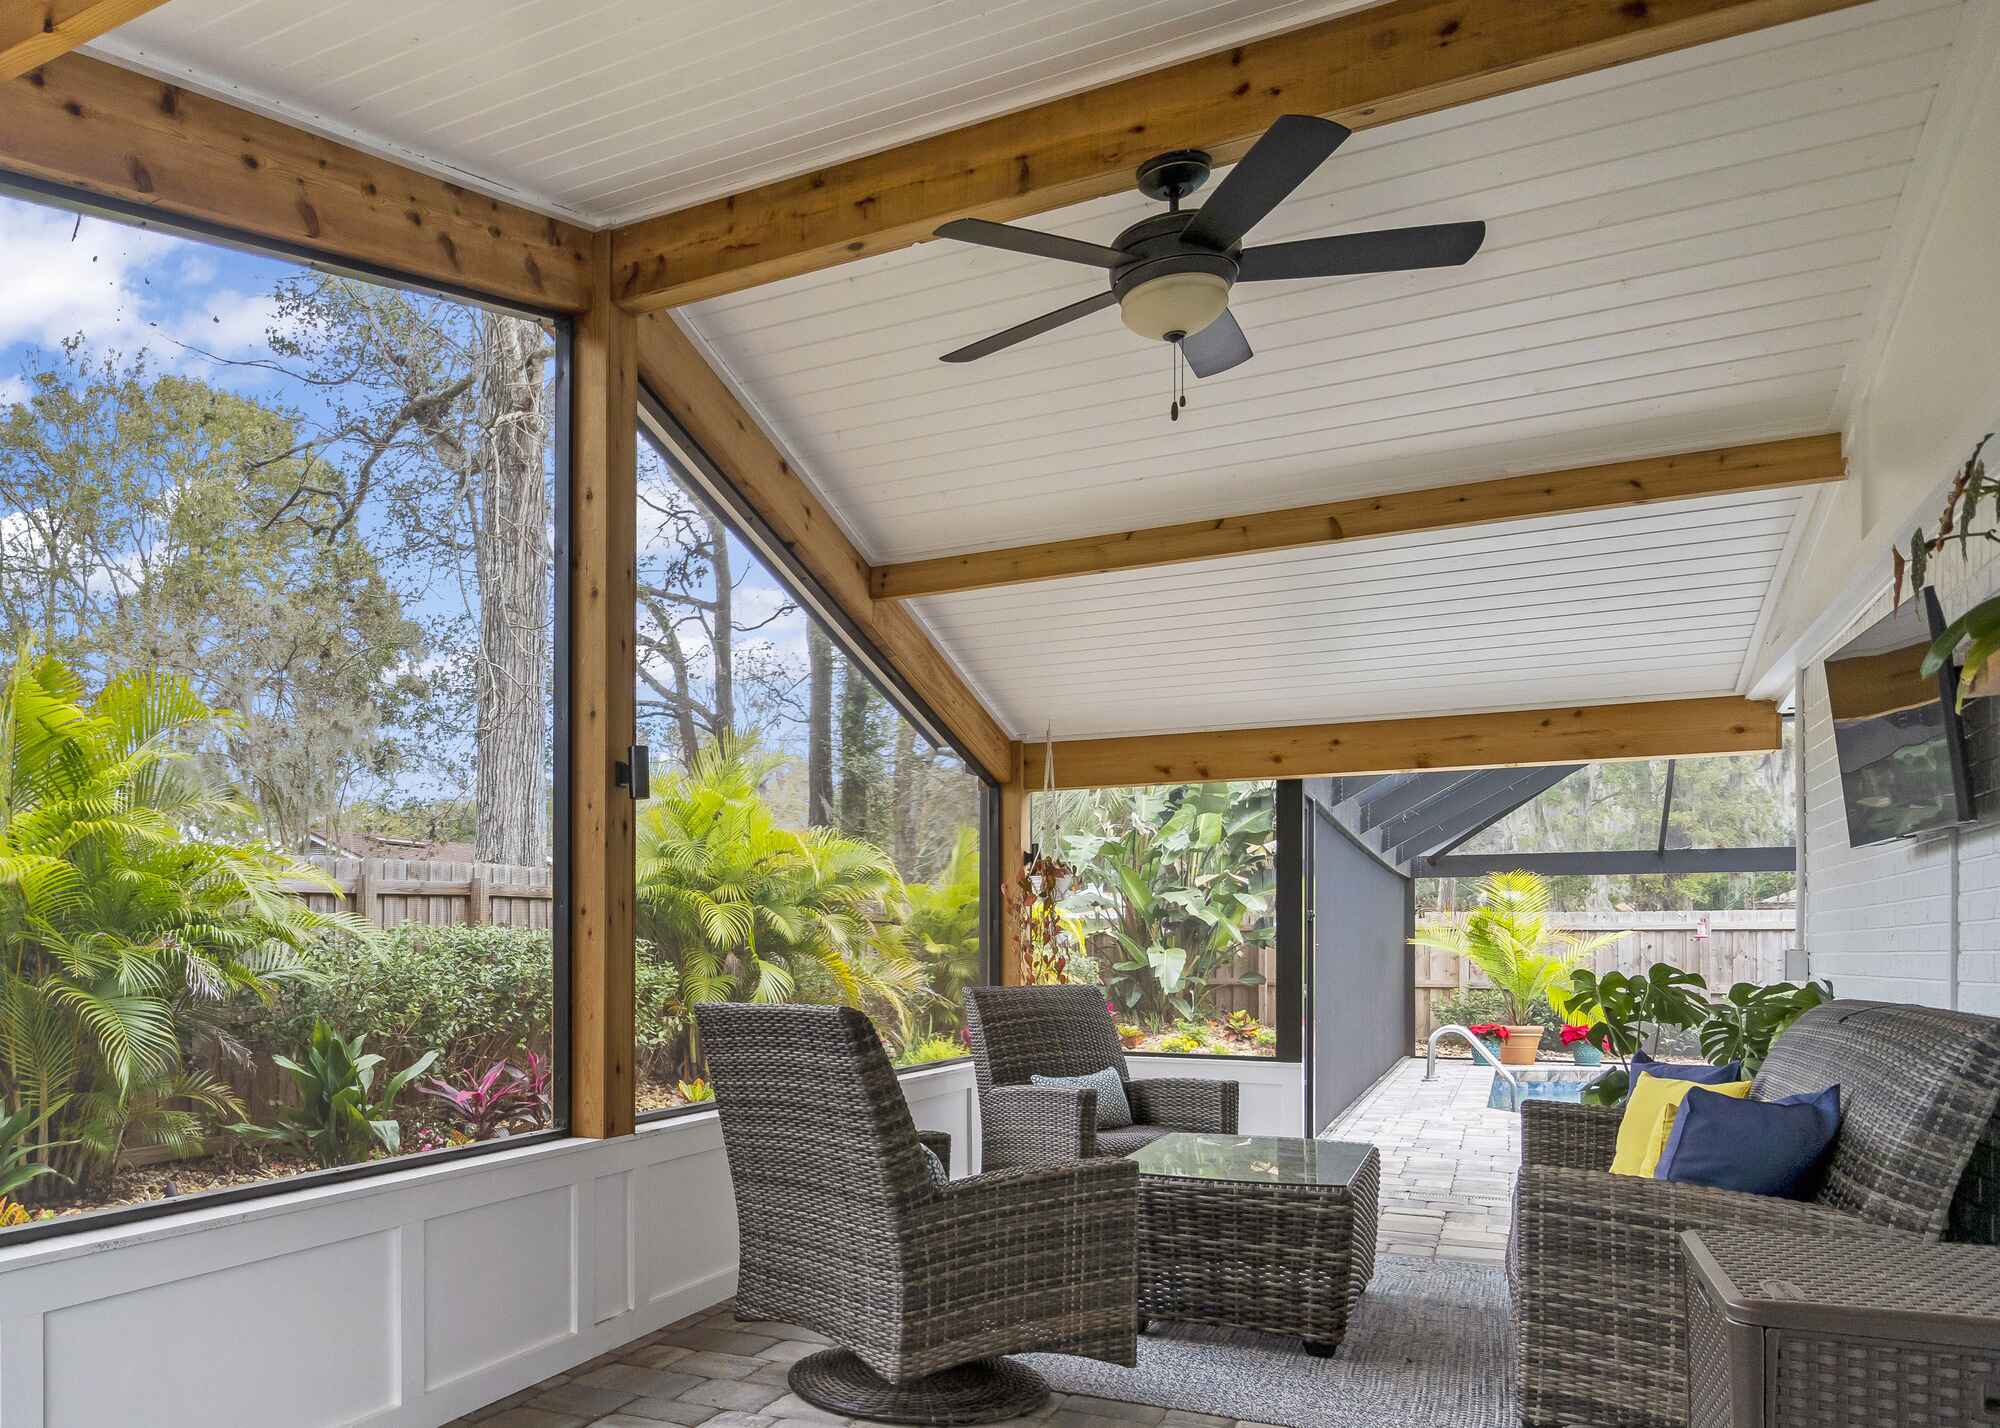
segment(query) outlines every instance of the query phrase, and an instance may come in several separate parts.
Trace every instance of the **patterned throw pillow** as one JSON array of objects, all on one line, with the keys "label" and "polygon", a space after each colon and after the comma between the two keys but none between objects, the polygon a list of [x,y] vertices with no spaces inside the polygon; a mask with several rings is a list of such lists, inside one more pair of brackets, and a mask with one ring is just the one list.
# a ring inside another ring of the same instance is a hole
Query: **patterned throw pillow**
[{"label": "patterned throw pillow", "polygon": [[1115,1067],[1108,1067],[1101,1071],[1083,1076],[1047,1076],[1032,1073],[1029,1080],[1035,1085],[1071,1087],[1096,1090],[1096,1129],[1101,1131],[1130,1127],[1133,1121],[1123,1081]]},{"label": "patterned throw pillow", "polygon": [[944,1188],[950,1184],[949,1170],[935,1152],[928,1146],[920,1146],[926,1161],[926,1167],[929,1178],[934,1187]]}]

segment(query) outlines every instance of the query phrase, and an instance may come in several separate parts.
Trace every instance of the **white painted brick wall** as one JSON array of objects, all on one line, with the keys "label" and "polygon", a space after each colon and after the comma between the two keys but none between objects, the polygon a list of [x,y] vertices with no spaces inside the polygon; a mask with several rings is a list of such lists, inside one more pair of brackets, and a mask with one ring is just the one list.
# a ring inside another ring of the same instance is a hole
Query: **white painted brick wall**
[{"label": "white painted brick wall", "polygon": [[[1852,850],[1848,843],[1822,665],[1815,660],[1801,683],[1805,781],[1802,835],[1807,872],[1803,935],[1812,976],[1830,978],[1841,996],[1932,1004],[2000,1016],[2000,796],[1993,759],[1981,755],[1997,722],[1994,700],[1979,701],[1987,708],[1968,709],[1968,722],[1974,729],[1973,780],[1979,824],[1958,832]],[[1950,554],[1938,563],[1935,582],[1947,619],[2000,588],[2000,546],[1978,545],[1965,562]],[[1891,604],[1885,592],[1831,647],[1888,612]]]}]

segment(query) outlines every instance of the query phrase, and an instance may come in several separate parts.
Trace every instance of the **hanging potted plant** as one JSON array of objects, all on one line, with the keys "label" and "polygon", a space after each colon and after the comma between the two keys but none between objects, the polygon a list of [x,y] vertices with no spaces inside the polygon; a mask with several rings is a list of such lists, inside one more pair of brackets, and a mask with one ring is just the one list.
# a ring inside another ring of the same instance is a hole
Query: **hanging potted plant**
[{"label": "hanging potted plant", "polygon": [[1552,989],[1567,985],[1574,967],[1597,948],[1618,939],[1620,932],[1586,939],[1546,926],[1552,905],[1548,882],[1537,875],[1519,871],[1492,875],[1480,881],[1479,902],[1462,924],[1433,924],[1420,929],[1412,944],[1445,951],[1473,963],[1501,995],[1508,1020],[1499,1058],[1507,1065],[1533,1064],[1544,1030],[1532,1015],[1536,1002],[1546,1000]]},{"label": "hanging potted plant", "polygon": [[[1024,985],[1061,985],[1070,983],[1072,962],[1083,950],[1076,920],[1061,909],[1060,901],[1075,885],[1076,869],[1054,852],[1044,852],[1042,843],[1034,843],[1025,851],[1017,891],[1011,899],[1019,921]],[[1045,800],[1054,786],[1054,747],[1049,732],[1045,730],[1044,745],[1046,752],[1043,786]],[[1052,805],[1045,824],[1048,849],[1056,848],[1057,818]]]},{"label": "hanging potted plant", "polygon": [[[2000,527],[1973,529],[1982,502],[1992,500],[2000,512],[2000,481],[1988,476],[1982,453],[1995,434],[1989,433],[1980,440],[1952,483],[1941,512],[1936,536],[1927,537],[1920,526],[1913,532],[1907,554],[1900,549],[1893,550],[1893,602],[1900,606],[1906,579],[1912,595],[1925,587],[1930,561],[1955,540],[1963,554],[1970,539],[2000,543]],[[1970,641],[1957,684],[1957,707],[1961,712],[1968,698],[1985,693],[1985,680],[2000,651],[2000,594],[1977,603],[1950,624],[1934,641],[1918,671],[1923,678],[1935,677],[1952,658],[1959,644]]]}]

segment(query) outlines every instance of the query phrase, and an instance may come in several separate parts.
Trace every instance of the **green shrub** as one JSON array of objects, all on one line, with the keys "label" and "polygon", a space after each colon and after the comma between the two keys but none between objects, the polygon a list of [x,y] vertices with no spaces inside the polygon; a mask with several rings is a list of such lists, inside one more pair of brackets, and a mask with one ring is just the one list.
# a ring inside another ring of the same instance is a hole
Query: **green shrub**
[{"label": "green shrub", "polygon": [[914,1043],[894,1059],[897,1066],[912,1066],[956,1059],[970,1054],[965,1044],[956,1038],[944,1036],[931,1036]]},{"label": "green shrub", "polygon": [[[305,959],[313,980],[285,997],[269,1034],[277,1050],[305,1042],[317,1018],[361,1036],[391,1061],[402,1062],[436,1049],[439,1075],[471,1074],[524,1048],[548,1051],[553,1008],[552,943],[547,930],[484,926],[428,926],[407,924],[387,930],[367,944],[348,938],[328,938],[309,948]],[[642,939],[635,950],[637,1055],[645,1066],[679,1041],[685,1023],[678,974],[657,949]]]},{"label": "green shrub", "polygon": [[279,1048],[304,1044],[319,1019],[367,1039],[371,1047],[398,1065],[433,1049],[439,1053],[439,1073],[461,1074],[507,1056],[521,1046],[547,1046],[554,1007],[551,944],[548,931],[486,926],[424,926],[407,924],[387,930],[368,942],[340,937],[325,939],[308,950],[305,959],[313,981],[284,997],[273,1034]]}]

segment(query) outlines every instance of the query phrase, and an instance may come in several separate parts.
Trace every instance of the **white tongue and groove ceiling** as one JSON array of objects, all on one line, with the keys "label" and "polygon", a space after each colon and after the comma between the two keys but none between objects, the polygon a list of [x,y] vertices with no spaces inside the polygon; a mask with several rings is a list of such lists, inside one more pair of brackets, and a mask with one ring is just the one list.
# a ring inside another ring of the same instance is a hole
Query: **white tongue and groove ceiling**
[{"label": "white tongue and groove ceiling", "polygon": [[[679,313],[788,447],[871,562],[879,563],[1833,429],[1866,372],[1910,245],[1928,126],[1965,14],[1957,0],[1876,0],[1838,13],[1357,134],[1253,235],[1252,243],[1415,223],[1486,220],[1486,249],[1464,269],[1239,287],[1232,304],[1258,356],[1192,389],[1182,421],[1167,422],[1169,359],[1105,312],[983,362],[945,367],[938,354],[1096,291],[1096,270],[938,242],[709,302]],[[1355,0],[741,0],[175,0],[91,45],[93,51],[587,224],[613,224],[675,208],[1351,9]],[[1735,692],[1812,500],[1784,493],[1536,522],[924,599],[916,610],[1012,732],[1067,737]],[[1033,225],[1102,242],[1156,208],[1133,192],[1041,216]]]},{"label": "white tongue and groove ceiling", "polygon": [[[1181,420],[1168,422],[1169,354],[1132,336],[1109,310],[976,363],[943,365],[939,353],[1090,294],[1104,279],[1095,270],[941,241],[707,302],[680,313],[794,454],[872,562],[884,563],[1596,462],[1835,430],[1886,306],[1912,172],[1962,18],[1958,3],[1879,0],[1831,15],[1357,134],[1254,233],[1252,243],[1407,224],[1486,220],[1486,247],[1463,269],[1237,287],[1231,304],[1258,355],[1243,367],[1190,386]],[[1074,737],[1736,692],[1811,497],[1791,492],[1623,511],[926,598],[915,607],[1013,733]],[[1102,242],[1157,207],[1134,192],[1043,215],[1032,226]]]},{"label": "white tongue and groove ceiling", "polygon": [[538,209],[595,226],[612,226],[744,189],[1355,8],[1362,0],[818,0],[175,0],[86,47],[91,52],[353,142]]}]

